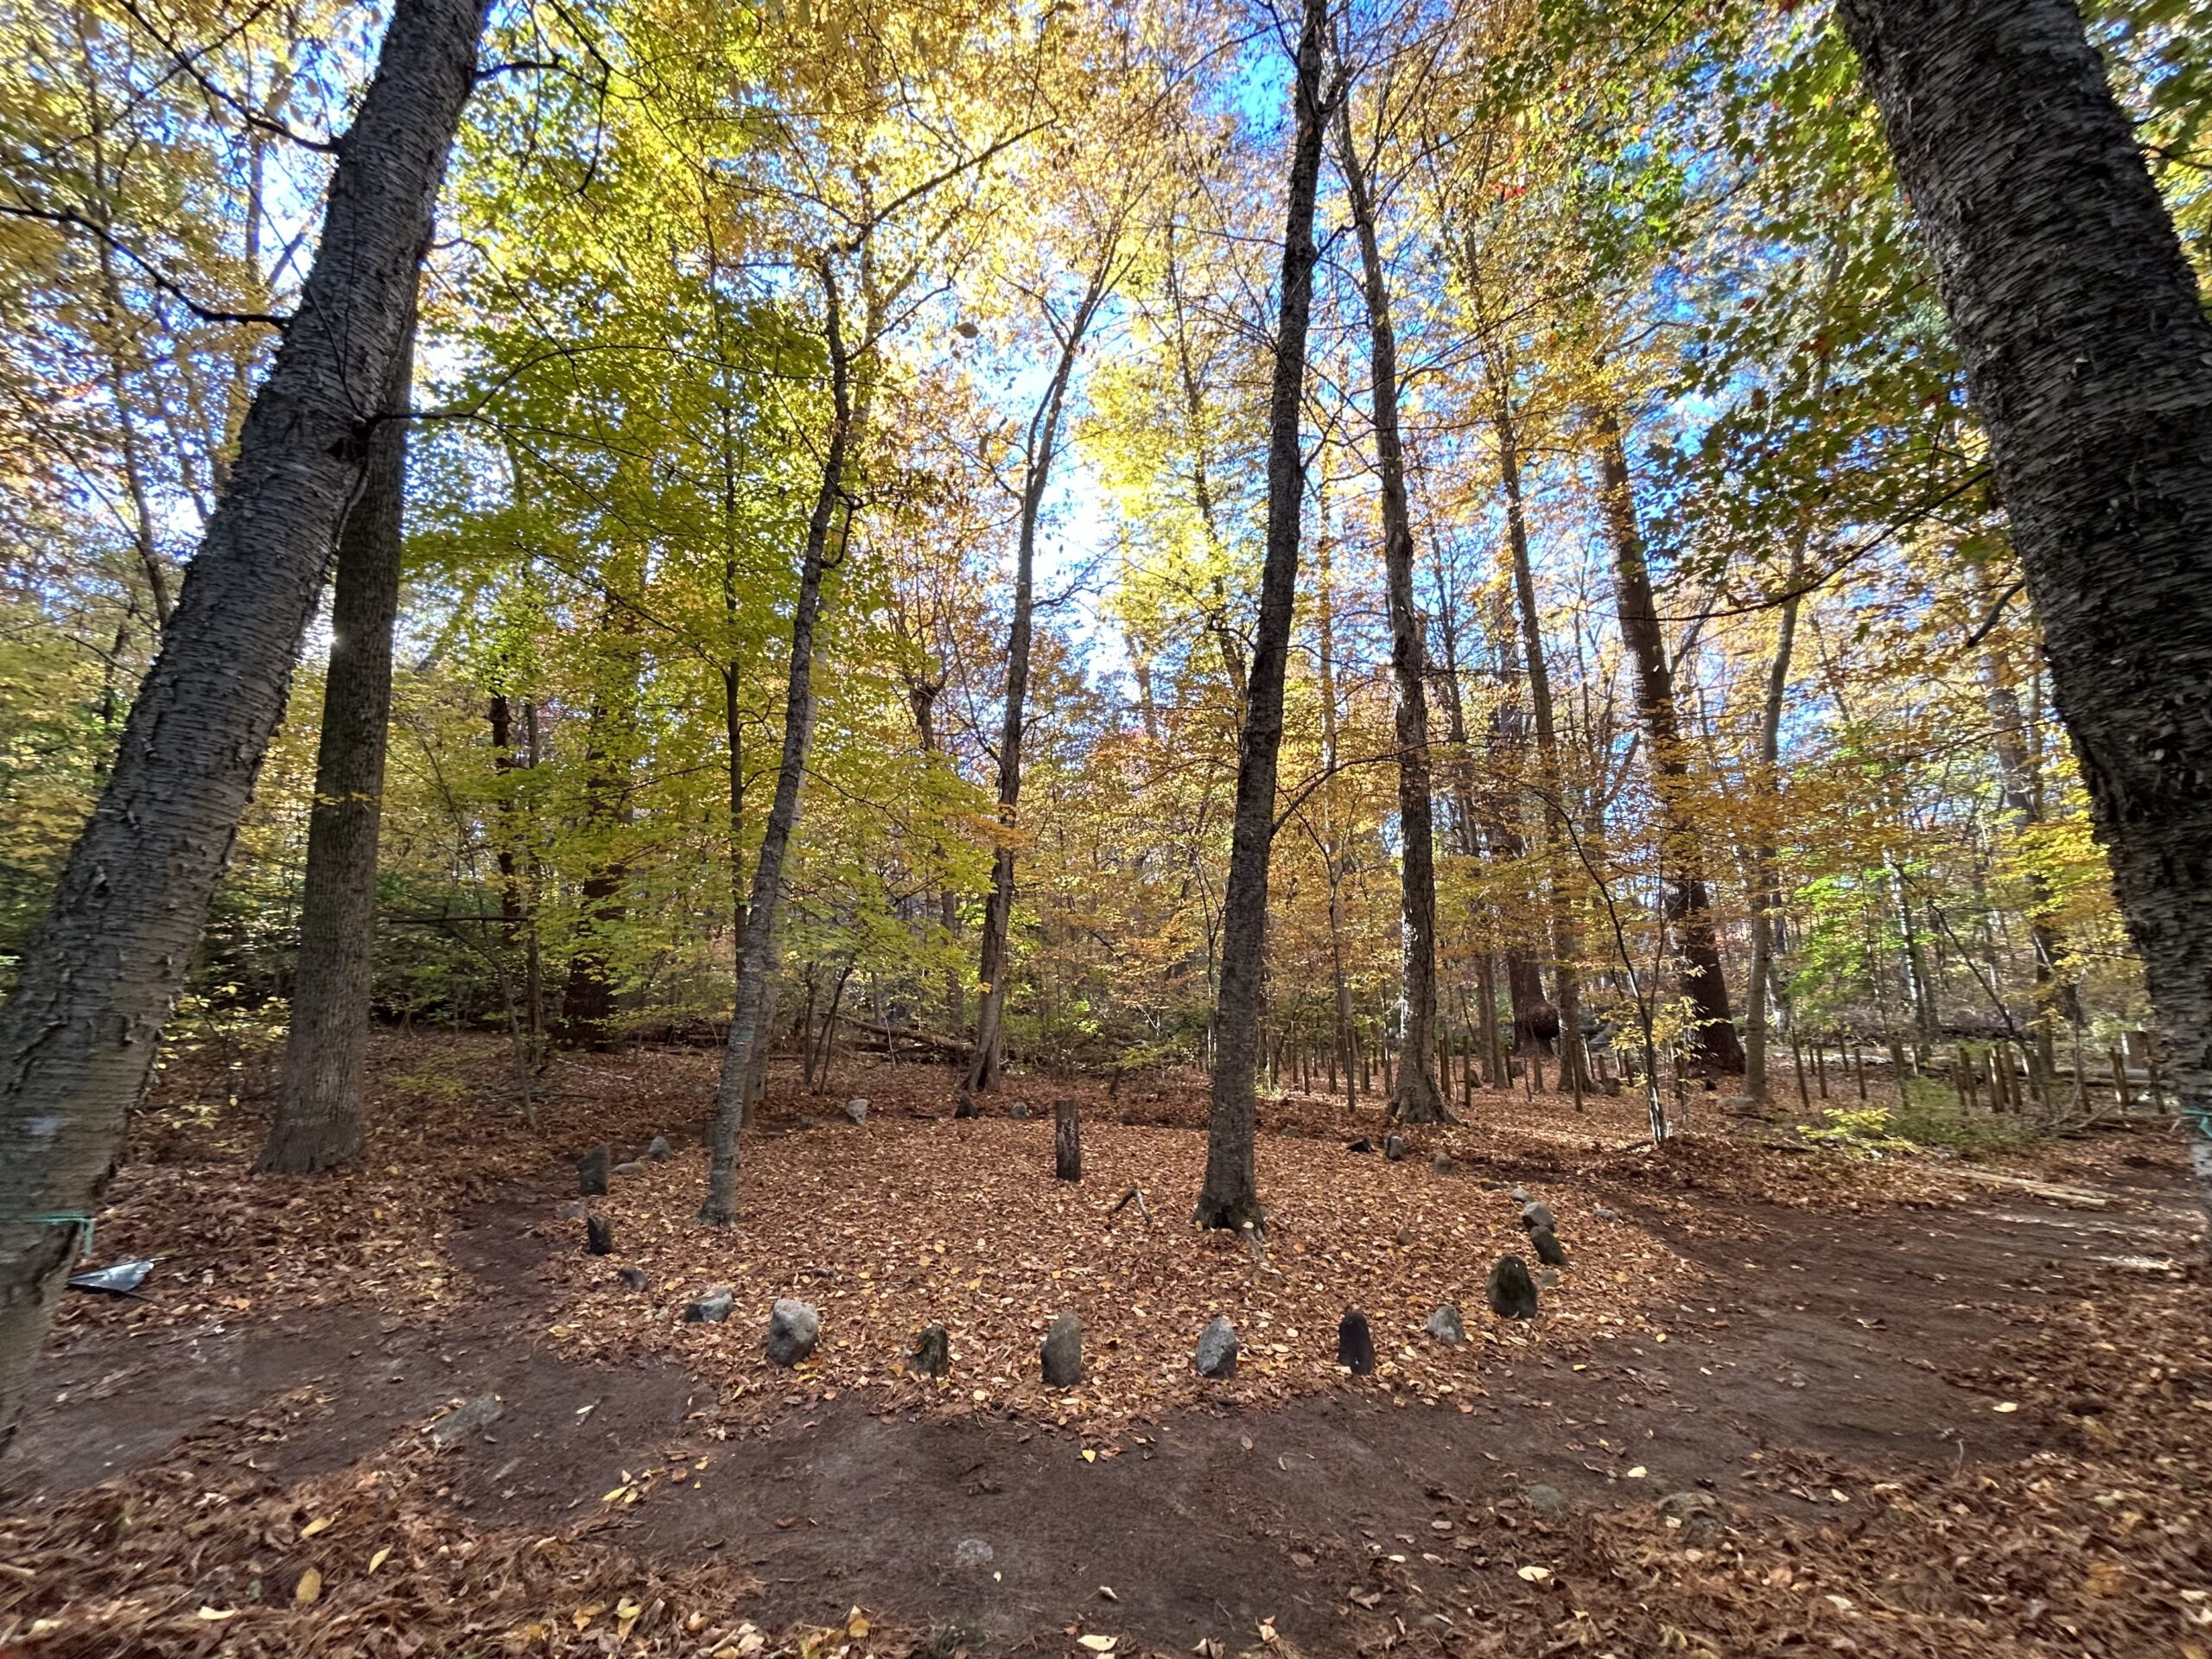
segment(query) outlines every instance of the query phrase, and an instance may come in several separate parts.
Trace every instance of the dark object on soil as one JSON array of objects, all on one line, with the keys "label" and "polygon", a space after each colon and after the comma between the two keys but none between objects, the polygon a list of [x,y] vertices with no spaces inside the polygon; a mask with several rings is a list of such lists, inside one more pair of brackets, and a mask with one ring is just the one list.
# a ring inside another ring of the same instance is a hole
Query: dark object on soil
[{"label": "dark object on soil", "polygon": [[1030,1109],[1027,1102],[1019,1101],[1013,1103],[1009,1109],[1009,1117],[1017,1120],[1027,1120],[1030,1116]]},{"label": "dark object on soil", "polygon": [[1721,1529],[1722,1517],[1717,1503],[1704,1493],[1686,1490],[1665,1496],[1657,1505],[1661,1515],[1685,1538],[1707,1537]]},{"label": "dark object on soil", "polygon": [[673,1156],[672,1145],[665,1135],[657,1135],[651,1140],[645,1155],[653,1161],[665,1161]]},{"label": "dark object on soil", "polygon": [[1430,1316],[1426,1327],[1428,1335],[1450,1345],[1457,1345],[1465,1340],[1464,1325],[1460,1315],[1456,1308],[1447,1304],[1440,1306]]},{"label": "dark object on soil", "polygon": [[909,1370],[918,1376],[943,1376],[950,1372],[949,1335],[943,1325],[932,1324],[924,1327],[917,1335],[908,1357]]},{"label": "dark object on soil", "polygon": [[1510,1253],[1500,1258],[1490,1274],[1487,1288],[1488,1302],[1493,1313],[1502,1318],[1521,1319],[1535,1318],[1538,1313],[1537,1287],[1524,1261]]},{"label": "dark object on soil", "polygon": [[613,1159],[610,1148],[604,1144],[591,1148],[576,1160],[580,1194],[586,1197],[607,1195],[609,1190],[609,1181]]},{"label": "dark object on soil", "polygon": [[1433,1155],[1432,1166],[1436,1173],[1449,1175],[1456,1173],[1458,1165],[1448,1152],[1440,1150]]},{"label": "dark object on soil", "polygon": [[1084,1373],[1082,1354],[1083,1331],[1079,1318],[1072,1312],[1064,1312],[1053,1319],[1039,1347],[1043,1376],[1046,1387],[1073,1388],[1084,1382]]},{"label": "dark object on soil", "polygon": [[1225,1316],[1217,1316],[1203,1330],[1194,1353],[1194,1368],[1200,1376],[1211,1378],[1225,1378],[1236,1376],[1240,1346],[1234,1328]]},{"label": "dark object on soil", "polygon": [[642,1161],[630,1160],[614,1165],[613,1173],[625,1177],[633,1177],[645,1174],[646,1166]]},{"label": "dark object on soil", "polygon": [[1610,1222],[1618,1221],[1620,1218],[1618,1213],[1607,1206],[1601,1205],[1594,1206],[1592,1213],[1599,1219]]},{"label": "dark object on soil", "polygon": [[1541,1515],[1557,1516],[1567,1510],[1567,1503],[1564,1495],[1549,1484],[1537,1483],[1524,1487],[1521,1493],[1521,1503]]},{"label": "dark object on soil", "polygon": [[1362,1137],[1347,1143],[1347,1149],[1354,1153],[1363,1154],[1371,1153],[1374,1149],[1371,1141],[1365,1137]]},{"label": "dark object on soil", "polygon": [[1567,1255],[1554,1231],[1549,1228],[1537,1228],[1531,1232],[1530,1239],[1541,1262],[1548,1267],[1563,1268],[1568,1265]]},{"label": "dark object on soil", "polygon": [[495,1394],[479,1396],[448,1413],[432,1425],[429,1432],[435,1443],[442,1448],[449,1447],[465,1438],[481,1432],[504,1414],[504,1404]]},{"label": "dark object on soil", "polygon": [[982,1115],[972,1096],[963,1091],[957,1097],[954,1116],[956,1120],[970,1120],[978,1118]]},{"label": "dark object on soil", "polygon": [[716,1287],[690,1303],[685,1308],[683,1318],[686,1322],[718,1323],[726,1319],[734,1307],[734,1291],[726,1287]]},{"label": "dark object on soil", "polygon": [[849,1121],[856,1127],[864,1125],[871,1103],[864,1097],[847,1101],[842,1109]]},{"label": "dark object on soil", "polygon": [[779,1298],[772,1305],[766,1351],[770,1362],[787,1367],[797,1366],[812,1352],[819,1335],[820,1323],[817,1313],[810,1304],[795,1299]]},{"label": "dark object on soil", "polygon": [[1336,1363],[1348,1367],[1355,1376],[1372,1375],[1376,1368],[1376,1353],[1370,1326],[1363,1315],[1355,1310],[1347,1310],[1340,1324]]},{"label": "dark object on soil", "polygon": [[1393,1135],[1386,1137],[1383,1147],[1383,1155],[1388,1161],[1397,1161],[1403,1159],[1408,1147],[1402,1137]]},{"label": "dark object on soil", "polygon": [[611,1222],[597,1216],[588,1216],[587,1219],[587,1243],[588,1253],[594,1255],[602,1256],[613,1254],[614,1249],[613,1237]]},{"label": "dark object on soil", "polygon": [[88,1270],[71,1275],[67,1281],[70,1287],[92,1292],[125,1296],[134,1295],[156,1264],[156,1258],[120,1261],[105,1268]]},{"label": "dark object on soil", "polygon": [[1053,1103],[1055,1128],[1055,1178],[1063,1181],[1080,1181],[1082,1175],[1079,1103],[1074,1099],[1060,1099]]},{"label": "dark object on soil", "polygon": [[642,1293],[647,1289],[649,1282],[648,1276],[644,1269],[635,1267],[626,1267],[619,1269],[618,1275],[624,1285],[633,1292]]},{"label": "dark object on soil", "polygon": [[1524,1205],[1520,1217],[1523,1228],[1532,1232],[1541,1229],[1556,1231],[1556,1224],[1552,1211],[1541,1201],[1533,1201]]}]

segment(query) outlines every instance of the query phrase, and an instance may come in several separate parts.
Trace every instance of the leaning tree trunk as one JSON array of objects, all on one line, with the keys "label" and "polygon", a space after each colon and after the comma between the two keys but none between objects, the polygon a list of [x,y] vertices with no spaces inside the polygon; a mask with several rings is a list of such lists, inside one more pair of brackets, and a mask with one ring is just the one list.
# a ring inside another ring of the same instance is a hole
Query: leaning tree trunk
[{"label": "leaning tree trunk", "polygon": [[[2182,1108],[2202,1128],[2212,1099],[2212,625],[2204,554],[2212,544],[2212,325],[2164,207],[2070,0],[1841,0],[1839,11],[1882,115],[1898,171],[1926,233],[1973,404],[1989,434],[1993,460],[2051,667],[2055,702],[2075,741],[2124,914],[2174,1062]],[[2191,1141],[2199,1185],[2212,1205],[2212,1141],[2199,1132]]]},{"label": "leaning tree trunk", "polygon": [[980,998],[976,1045],[966,1086],[975,1091],[995,1090],[1001,1076],[1003,1017],[1012,912],[1015,893],[1015,834],[1021,778],[1022,747],[1033,626],[1033,569],[1036,537],[1065,400],[1084,338],[1108,289],[1118,236],[1118,226],[1109,233],[1078,308],[1062,339],[1055,372],[1030,423],[1020,518],[1014,613],[1011,625],[1000,754],[998,810],[999,828],[991,889],[986,902],[979,953]]},{"label": "leaning tree trunk", "polygon": [[340,537],[333,588],[333,642],[326,683],[304,879],[298,950],[283,1076],[270,1135],[257,1166],[269,1172],[310,1173],[358,1160],[365,1133],[362,1093],[374,956],[375,892],[390,709],[393,639],[399,595],[408,425],[405,420],[413,360],[411,321],[393,366],[385,412],[392,416],[371,436],[365,475]]},{"label": "leaning tree trunk", "polygon": [[296,312],[245,421],[230,475],[187,579],[162,651],[142,687],[100,801],[73,849],[47,919],[24,954],[22,977],[0,1016],[0,1446],[11,1434],[53,1306],[110,1171],[129,1111],[142,1092],[286,693],[303,632],[313,615],[337,534],[358,486],[403,338],[448,154],[472,80],[486,0],[397,0],[369,92],[338,156],[320,246]]},{"label": "leaning tree trunk", "polygon": [[1223,938],[1205,1173],[1193,1217],[1201,1227],[1262,1230],[1266,1220],[1257,1196],[1255,1156],[1255,1071],[1266,949],[1267,899],[1288,648],[1294,601],[1306,480],[1300,434],[1316,249],[1313,232],[1321,151],[1329,114],[1322,86],[1322,52],[1327,22],[1327,0],[1304,0],[1294,94],[1295,114],[1270,407],[1266,539],[1258,620],[1246,697],[1232,828],[1231,854],[1223,902]]},{"label": "leaning tree trunk", "polygon": [[1348,94],[1336,114],[1338,150],[1359,246],[1370,336],[1373,411],[1391,640],[1401,842],[1403,1041],[1388,1116],[1405,1122],[1433,1123],[1453,1121],[1436,1077],[1436,920],[1433,807],[1426,686],[1425,623],[1414,603],[1413,568],[1414,556],[1399,423],[1397,357],[1388,289],[1377,239],[1374,206],[1353,138]]},{"label": "leaning tree trunk", "polygon": [[1688,802],[1689,771],[1679,726],[1672,673],[1654,597],[1631,487],[1623,437],[1617,417],[1607,410],[1596,417],[1603,514],[1614,554],[1617,607],[1623,638],[1636,664],[1639,707],[1661,816],[1661,861],[1666,917],[1682,968],[1682,989],[1693,1014],[1688,1045],[1694,1064],[1712,1073],[1741,1076],[1746,1064],[1732,1015],[1705,880],[1702,846]]},{"label": "leaning tree trunk", "polygon": [[698,1218],[712,1225],[734,1223],[741,1136],[758,1068],[771,1037],[770,982],[773,973],[785,865],[797,822],[816,714],[812,690],[813,642],[832,529],[846,485],[845,472],[853,426],[850,365],[842,335],[836,274],[827,257],[823,262],[833,413],[816,502],[810,513],[793,618],[783,742],[774,795],[753,867],[750,905],[728,1039],[720,1073],[707,1192]]}]

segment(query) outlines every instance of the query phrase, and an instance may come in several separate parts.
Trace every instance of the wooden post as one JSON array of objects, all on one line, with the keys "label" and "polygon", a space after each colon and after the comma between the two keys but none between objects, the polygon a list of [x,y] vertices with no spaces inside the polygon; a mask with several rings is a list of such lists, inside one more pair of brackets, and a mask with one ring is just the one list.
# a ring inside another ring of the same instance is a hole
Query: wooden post
[{"label": "wooden post", "polygon": [[1079,1181],[1082,1177],[1079,1104],[1075,1099],[1060,1099],[1054,1102],[1055,1134],[1054,1137],[1056,1179],[1065,1181]]}]

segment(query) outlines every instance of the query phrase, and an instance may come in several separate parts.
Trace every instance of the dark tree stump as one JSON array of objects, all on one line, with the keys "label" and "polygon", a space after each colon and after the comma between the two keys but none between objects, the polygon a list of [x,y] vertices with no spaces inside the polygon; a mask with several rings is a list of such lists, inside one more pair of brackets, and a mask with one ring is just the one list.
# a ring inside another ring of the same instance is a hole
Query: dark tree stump
[{"label": "dark tree stump", "polygon": [[1063,1099],[1054,1102],[1055,1135],[1055,1178],[1065,1181],[1079,1181],[1082,1177],[1079,1105],[1074,1099]]},{"label": "dark tree stump", "polygon": [[591,1148],[576,1160],[580,1195],[587,1197],[608,1194],[613,1160],[610,1147],[603,1144]]},{"label": "dark tree stump", "polygon": [[1500,1318],[1522,1319],[1535,1318],[1538,1312],[1537,1288],[1526,1264],[1519,1256],[1509,1254],[1500,1258],[1491,1272],[1487,1287],[1488,1300],[1493,1313]]},{"label": "dark tree stump", "polygon": [[1376,1369],[1376,1353],[1370,1329],[1363,1315],[1354,1309],[1345,1313],[1340,1325],[1337,1363],[1348,1367],[1355,1376],[1372,1375]]},{"label": "dark tree stump", "polygon": [[587,1220],[588,1251],[594,1255],[604,1256],[613,1253],[614,1246],[611,1222],[595,1216],[588,1216]]},{"label": "dark tree stump", "polygon": [[949,1335],[943,1325],[932,1324],[923,1328],[918,1334],[908,1357],[909,1370],[916,1375],[939,1377],[948,1375],[950,1368]]}]

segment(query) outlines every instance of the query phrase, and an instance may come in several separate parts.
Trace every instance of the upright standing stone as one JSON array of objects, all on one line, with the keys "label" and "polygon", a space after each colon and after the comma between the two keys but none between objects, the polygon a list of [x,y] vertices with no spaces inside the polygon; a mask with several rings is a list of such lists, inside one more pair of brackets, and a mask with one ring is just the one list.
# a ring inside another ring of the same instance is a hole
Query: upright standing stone
[{"label": "upright standing stone", "polygon": [[950,1367],[949,1334],[942,1325],[930,1324],[918,1332],[908,1357],[909,1369],[916,1375],[941,1377],[948,1374]]},{"label": "upright standing stone", "polygon": [[1465,1340],[1464,1325],[1460,1315],[1456,1308],[1447,1304],[1440,1306],[1433,1312],[1427,1323],[1426,1331],[1428,1335],[1450,1345],[1458,1345]]},{"label": "upright standing stone", "polygon": [[1355,1310],[1347,1310],[1340,1324],[1337,1357],[1337,1363],[1348,1367],[1355,1375],[1372,1375],[1376,1368],[1376,1352],[1370,1326],[1363,1315]]},{"label": "upright standing stone", "polygon": [[1065,1181],[1080,1181],[1082,1175],[1079,1104],[1075,1099],[1061,1099],[1054,1102],[1055,1136],[1055,1173],[1058,1179]]},{"label": "upright standing stone", "polygon": [[1489,1305],[1497,1317],[1516,1319],[1534,1319],[1538,1313],[1537,1289],[1526,1264],[1519,1256],[1509,1254],[1500,1258],[1490,1275],[1487,1289]]},{"label": "upright standing stone", "polygon": [[855,1127],[864,1125],[871,1103],[863,1097],[847,1101],[843,1108],[844,1114]]},{"label": "upright standing stone", "polygon": [[657,1134],[651,1141],[647,1148],[647,1157],[654,1161],[666,1161],[673,1156],[672,1145],[665,1135]]},{"label": "upright standing stone", "polygon": [[734,1291],[727,1287],[715,1287],[687,1305],[683,1317],[686,1322],[720,1323],[726,1319],[734,1307]]},{"label": "upright standing stone", "polygon": [[1083,1332],[1080,1320],[1073,1312],[1064,1312],[1053,1319],[1040,1345],[1043,1381],[1049,1388],[1074,1388],[1084,1381],[1084,1370],[1082,1354]]},{"label": "upright standing stone", "polygon": [[580,1194],[586,1197],[604,1196],[609,1192],[613,1158],[610,1147],[603,1144],[591,1148],[576,1160]]},{"label": "upright standing stone", "polygon": [[1524,1228],[1532,1232],[1539,1229],[1555,1230],[1555,1219],[1548,1206],[1541,1201],[1532,1201],[1523,1205],[1520,1218]]},{"label": "upright standing stone", "polygon": [[1565,1268],[1567,1264],[1567,1257],[1554,1232],[1549,1227],[1535,1229],[1531,1234],[1531,1242],[1542,1264],[1555,1268]]},{"label": "upright standing stone", "polygon": [[767,1357],[775,1363],[787,1367],[797,1366],[812,1352],[819,1334],[819,1317],[812,1306],[802,1300],[780,1297],[772,1305],[766,1351]]},{"label": "upright standing stone", "polygon": [[982,1115],[972,1096],[963,1090],[957,1096],[954,1115],[955,1120],[970,1120],[978,1118]]},{"label": "upright standing stone", "polygon": [[1407,1144],[1401,1135],[1390,1135],[1386,1137],[1383,1147],[1383,1155],[1388,1161],[1399,1161],[1404,1158],[1407,1149]]},{"label": "upright standing stone", "polygon": [[1216,1379],[1232,1376],[1236,1373],[1240,1346],[1234,1328],[1225,1316],[1217,1316],[1202,1331],[1194,1356],[1194,1368],[1200,1376]]},{"label": "upright standing stone", "polygon": [[596,1216],[587,1216],[587,1239],[588,1254],[597,1256],[611,1255],[614,1248],[611,1222]]}]

